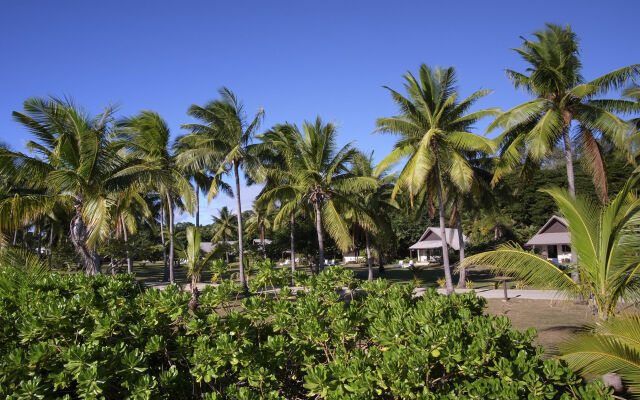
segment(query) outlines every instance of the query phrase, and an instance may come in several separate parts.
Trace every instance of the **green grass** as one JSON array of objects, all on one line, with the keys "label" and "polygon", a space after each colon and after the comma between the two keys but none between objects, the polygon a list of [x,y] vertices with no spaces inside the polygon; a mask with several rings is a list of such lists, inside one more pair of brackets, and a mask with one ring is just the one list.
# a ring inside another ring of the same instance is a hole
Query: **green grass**
[{"label": "green grass", "polygon": [[[163,262],[157,262],[144,265],[135,262],[133,270],[137,279],[149,283],[163,281]],[[493,276],[488,269],[475,268],[468,271],[467,276],[467,280],[472,280],[472,287],[476,289],[493,289],[496,283],[502,283],[501,278]],[[438,288],[438,279],[444,279],[444,270],[442,266],[419,266],[418,277],[420,280],[420,286],[428,288]],[[399,268],[395,265],[390,264],[385,266],[385,274],[383,277],[394,283],[405,282],[403,283],[411,282],[413,278],[412,272],[407,268]],[[351,264],[344,267],[352,270],[359,279],[366,280],[368,272],[366,265]],[[185,269],[177,265],[174,269],[174,276],[177,283],[185,284],[189,282],[186,276]],[[209,282],[211,278],[210,272],[206,270],[202,272],[201,282]],[[239,272],[237,263],[231,263],[227,277],[231,274]],[[301,270],[310,273],[309,267],[304,267],[298,266],[296,270]],[[515,282],[510,281],[506,284],[510,289],[514,288]],[[378,277],[378,267],[374,266],[374,278]],[[454,285],[457,284],[457,273],[454,277]]]},{"label": "green grass", "polygon": [[[502,279],[493,275],[488,269],[478,268],[474,268],[467,271],[467,281],[472,281],[472,288],[477,289],[493,289],[496,283],[501,284]],[[438,288],[438,279],[444,279],[444,269],[442,265],[436,265],[432,266],[418,266],[419,270],[417,276],[420,281],[420,286],[428,288]],[[412,282],[413,275],[409,268],[398,268],[397,265],[385,265],[385,274],[383,277],[394,283],[401,282]],[[367,279],[368,274],[368,270],[365,265],[347,265],[346,268],[353,270],[356,276],[363,280]],[[516,282],[508,281],[507,285],[509,289],[514,288]],[[379,277],[377,264],[374,268],[374,278]],[[454,274],[453,278],[454,282],[454,287],[457,283],[458,275]]]},{"label": "green grass", "polygon": [[[163,281],[163,263],[161,260],[160,262],[148,263],[144,265],[138,262],[134,263],[133,270],[137,280],[147,283],[155,283]],[[176,265],[174,268],[174,278],[177,284],[185,284],[190,282],[186,275],[186,270],[181,266]],[[226,278],[235,273],[239,273],[238,262],[232,262],[228,271],[225,275]],[[203,270],[201,277],[200,282],[210,282],[211,278],[211,274],[209,270]],[[307,267],[303,267],[297,266],[296,269],[310,273],[310,269]]]}]

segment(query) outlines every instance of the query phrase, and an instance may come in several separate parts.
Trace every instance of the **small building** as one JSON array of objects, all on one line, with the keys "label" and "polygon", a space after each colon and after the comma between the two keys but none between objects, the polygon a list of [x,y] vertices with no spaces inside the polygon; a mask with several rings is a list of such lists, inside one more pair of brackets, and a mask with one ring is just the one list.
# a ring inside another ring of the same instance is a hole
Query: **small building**
[{"label": "small building", "polygon": [[214,250],[215,245],[211,242],[201,242],[200,245],[200,249],[205,253],[209,253]]},{"label": "small building", "polygon": [[[257,238],[255,239],[253,239],[253,244],[260,247],[262,246],[262,242],[261,239]],[[272,240],[264,238],[264,245],[267,246],[271,244],[272,244]]]},{"label": "small building", "polygon": [[233,250],[237,243],[237,241],[219,241],[214,243],[212,242],[201,242],[200,244],[200,248],[204,253],[208,253],[212,251],[218,246],[227,246],[230,251],[231,249],[230,254],[235,252]]},{"label": "small building", "polygon": [[570,245],[571,244],[567,221],[563,218],[554,215],[543,226],[525,245],[532,248],[548,260],[560,264],[567,264],[571,263],[572,253]]},{"label": "small building", "polygon": [[[441,231],[440,227],[428,227],[416,243],[409,247],[411,258],[414,250],[416,253],[416,259],[418,263],[434,263],[439,262],[441,258],[442,244]],[[455,251],[459,251],[460,247],[458,229],[450,228],[445,228],[445,237],[447,245]],[[468,242],[467,237],[463,235],[463,239],[465,243]]]},{"label": "small building", "polygon": [[343,263],[355,263],[362,262],[366,261],[364,257],[359,256],[358,252],[354,250],[351,250],[347,252],[343,252],[342,257],[343,255]]}]

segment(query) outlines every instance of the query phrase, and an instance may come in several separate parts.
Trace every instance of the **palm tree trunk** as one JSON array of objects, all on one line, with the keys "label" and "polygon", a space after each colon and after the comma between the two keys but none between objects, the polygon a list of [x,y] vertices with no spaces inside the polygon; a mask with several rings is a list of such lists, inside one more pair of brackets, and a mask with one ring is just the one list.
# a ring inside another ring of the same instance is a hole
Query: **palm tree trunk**
[{"label": "palm tree trunk", "polygon": [[48,266],[50,270],[52,267],[52,251],[53,243],[54,229],[53,222],[52,222],[50,227],[49,238],[49,243],[48,262]]},{"label": "palm tree trunk", "polygon": [[196,205],[195,212],[195,220],[196,226],[199,230],[200,225],[199,222],[200,209],[199,198],[199,187],[197,183],[196,182],[195,189],[195,195],[196,193],[195,200],[195,207]]},{"label": "palm tree trunk", "polygon": [[261,230],[260,237],[261,245],[263,254],[263,258],[266,260],[267,257],[265,245],[265,227],[263,226],[261,226]]},{"label": "palm tree trunk", "polygon": [[125,245],[126,251],[127,269],[127,273],[130,274],[132,273],[132,261],[128,247],[128,235],[127,228],[125,224],[124,218],[121,217],[121,221],[123,229],[123,238]]},{"label": "palm tree trunk", "polygon": [[241,205],[240,182],[238,164],[235,160],[233,164],[235,178],[237,211],[238,239],[238,252],[240,283],[244,290],[248,291],[244,270],[243,238],[242,211]]},{"label": "palm tree trunk", "polygon": [[164,264],[163,269],[163,281],[168,281],[169,277],[169,273],[168,266],[166,248],[166,243],[164,233],[164,229],[165,213],[164,204],[161,204],[161,217],[160,221],[161,231],[160,230],[161,236],[161,240],[163,251],[163,260]]},{"label": "palm tree trunk", "polygon": [[[563,137],[565,151],[568,189],[571,196],[575,197],[576,193],[575,190],[575,183],[573,161],[572,146],[569,132],[572,118],[572,113],[565,109],[564,114]],[[572,279],[577,283],[580,279],[578,270],[574,270],[571,274]],[[574,266],[577,261],[577,257],[576,252],[572,248],[571,257],[571,262]]]},{"label": "palm tree trunk", "polygon": [[42,233],[40,229],[38,227],[38,255],[39,259],[41,257],[42,247]]},{"label": "palm tree trunk", "polygon": [[371,251],[369,236],[369,234],[367,230],[365,230],[365,240],[367,257],[368,273],[368,281],[373,281],[373,261]]},{"label": "palm tree trunk", "polygon": [[378,255],[379,271],[379,275],[384,275],[385,273],[383,255],[382,251],[380,247],[379,246],[377,250],[378,251]]},{"label": "palm tree trunk", "polygon": [[17,245],[18,229],[16,228],[14,232],[13,239],[13,246],[16,246]]},{"label": "palm tree trunk", "polygon": [[440,230],[442,245],[442,257],[444,268],[446,284],[446,291],[448,295],[454,292],[449,261],[448,248],[446,240],[445,215],[441,182],[439,169],[437,164],[435,170],[436,178],[436,182],[439,206],[439,218]]},{"label": "palm tree trunk", "polygon": [[320,207],[318,202],[314,202],[314,207],[316,214],[316,226],[318,242],[318,262],[315,273],[319,273],[320,269],[320,266],[324,264],[324,248],[322,230],[322,223]]},{"label": "palm tree trunk", "polygon": [[97,252],[93,249],[88,249],[86,242],[88,235],[87,227],[83,220],[82,209],[82,200],[77,198],[74,207],[75,211],[70,223],[70,236],[75,249],[80,256],[87,276],[95,275],[101,273],[101,265],[100,258]]},{"label": "palm tree trunk", "polygon": [[173,204],[169,193],[166,194],[168,207],[169,225],[169,282],[174,284],[174,227],[173,208]]},{"label": "palm tree trunk", "polygon": [[[459,211],[459,206],[456,210],[456,216],[458,236],[459,246],[460,246],[459,253],[459,261],[462,262],[465,257],[465,248],[464,237],[462,229],[461,219]],[[460,269],[459,278],[457,288],[464,288],[466,283],[466,268],[464,267]]]},{"label": "palm tree trunk", "polygon": [[565,151],[566,165],[568,184],[568,189],[571,195],[575,198],[575,184],[573,162],[572,146],[569,132],[572,116],[570,112],[565,110],[564,115],[563,136]]},{"label": "palm tree trunk", "polygon": [[290,236],[291,266],[292,282],[292,286],[293,284],[293,275],[295,272],[295,235],[295,215],[292,211],[290,225],[291,223],[290,232]]}]

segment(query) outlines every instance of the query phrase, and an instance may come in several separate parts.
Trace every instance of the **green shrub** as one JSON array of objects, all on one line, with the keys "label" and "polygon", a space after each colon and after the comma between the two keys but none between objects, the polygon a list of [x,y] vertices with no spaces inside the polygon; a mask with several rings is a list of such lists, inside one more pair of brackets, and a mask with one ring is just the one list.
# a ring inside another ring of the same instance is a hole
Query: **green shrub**
[{"label": "green shrub", "polygon": [[209,268],[211,273],[211,283],[219,283],[223,278],[229,269],[229,265],[225,260],[221,259],[214,259],[211,263]]},{"label": "green shrub", "polygon": [[[420,298],[413,298],[410,285],[391,285],[385,280],[363,283],[359,290],[352,273],[336,266],[316,276],[294,275],[295,282],[306,287],[290,302],[291,290],[285,287],[278,295],[255,295],[236,301],[242,287],[229,280],[203,290],[194,316],[188,313],[189,294],[169,285],[164,291],[139,288],[132,276],[123,275],[115,277],[49,273],[25,285],[0,285],[0,397],[12,399],[53,398],[158,399],[291,399],[318,396],[329,399],[474,398],[498,398],[593,399],[610,398],[600,381],[586,384],[559,360],[542,358],[544,350],[531,344],[536,332],[513,330],[507,317],[483,316],[486,301],[471,293],[442,296],[431,290]],[[291,279],[267,261],[261,265],[251,284],[264,289]],[[0,267],[0,283],[20,273],[12,268]],[[25,298],[16,291],[30,291]]]}]

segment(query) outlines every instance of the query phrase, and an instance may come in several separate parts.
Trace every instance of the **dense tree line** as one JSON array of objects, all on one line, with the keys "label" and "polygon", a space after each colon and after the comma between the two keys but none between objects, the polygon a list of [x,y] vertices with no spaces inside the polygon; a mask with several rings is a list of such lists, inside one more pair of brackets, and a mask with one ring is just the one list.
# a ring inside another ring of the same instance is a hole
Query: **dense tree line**
[{"label": "dense tree line", "polygon": [[[272,258],[288,256],[292,271],[301,253],[316,274],[325,262],[349,250],[363,251],[372,279],[374,263],[383,264],[407,255],[407,248],[428,225],[453,226],[472,238],[471,247],[454,256],[442,242],[447,289],[453,290],[450,255],[456,259],[506,240],[524,241],[556,210],[551,200],[537,190],[547,185],[567,185],[571,193],[584,193],[606,203],[635,165],[637,119],[624,120],[640,110],[637,88],[633,84],[640,71],[639,65],[626,66],[589,81],[581,75],[578,40],[570,27],[548,25],[516,50],[530,67],[525,73],[506,70],[515,87],[529,92],[533,99],[504,112],[496,108],[478,109],[474,106],[491,92],[483,90],[461,97],[454,68],[419,67],[417,74],[405,73],[403,91],[387,87],[398,113],[377,119],[377,133],[397,136],[393,151],[375,166],[371,155],[349,145],[337,147],[338,127],[319,118],[299,124],[283,123],[261,131],[264,109],[248,116],[240,100],[227,87],[220,90],[218,98],[203,105],[191,105],[186,113],[197,121],[182,126],[188,133],[171,140],[171,132],[160,114],[146,110],[129,117],[117,117],[112,108],[93,116],[67,98],[31,98],[13,116],[34,138],[26,144],[31,154],[1,148],[0,228],[4,247],[19,244],[48,257],[50,266],[63,260],[67,268],[82,267],[89,275],[101,272],[106,262],[113,269],[132,269],[132,262],[163,257],[166,280],[173,281],[177,239],[184,247],[184,230],[174,222],[177,209],[195,215],[195,225],[201,227],[199,193],[206,192],[209,201],[223,192],[236,197],[235,212],[223,209],[212,226],[202,225],[202,238],[234,247],[225,253],[237,256],[243,287],[246,248]],[[249,214],[240,209],[243,173],[248,183],[264,185]],[[500,130],[496,139],[490,139],[474,129],[477,120],[492,119],[488,131]],[[270,246],[253,246],[253,239],[274,241]],[[459,284],[465,283],[462,269]]]}]

